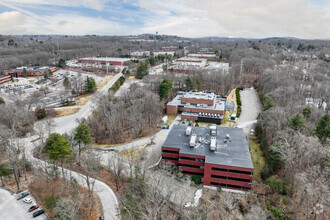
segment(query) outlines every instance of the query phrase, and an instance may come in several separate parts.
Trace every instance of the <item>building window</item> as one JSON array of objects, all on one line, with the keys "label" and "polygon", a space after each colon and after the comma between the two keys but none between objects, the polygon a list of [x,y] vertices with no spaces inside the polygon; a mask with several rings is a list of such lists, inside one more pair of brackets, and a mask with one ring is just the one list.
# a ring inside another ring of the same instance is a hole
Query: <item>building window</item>
[{"label": "building window", "polygon": [[202,159],[193,158],[187,157],[182,157],[181,155],[180,159],[187,160],[196,161],[200,162],[204,162],[204,160]]},{"label": "building window", "polygon": [[163,155],[162,159],[170,160],[177,161],[178,161],[178,158],[164,157]]},{"label": "building window", "polygon": [[225,172],[236,173],[249,175],[253,175],[253,174],[252,172],[242,171],[229,169],[225,169],[213,167],[210,169],[212,170]]},{"label": "building window", "polygon": [[162,149],[162,153],[166,153],[179,154],[179,152],[177,151],[163,150]]},{"label": "building window", "polygon": [[196,168],[199,169],[204,169],[199,166],[194,165],[182,164],[180,162],[179,166],[186,167]]}]

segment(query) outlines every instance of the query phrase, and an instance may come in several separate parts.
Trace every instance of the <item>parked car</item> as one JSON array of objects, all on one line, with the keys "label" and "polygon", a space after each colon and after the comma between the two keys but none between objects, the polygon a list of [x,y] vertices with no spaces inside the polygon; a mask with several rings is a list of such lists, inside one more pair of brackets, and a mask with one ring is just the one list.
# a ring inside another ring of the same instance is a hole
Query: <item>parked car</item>
[{"label": "parked car", "polygon": [[33,213],[33,217],[36,217],[44,213],[44,210],[40,209],[42,210],[39,210]]},{"label": "parked car", "polygon": [[18,193],[17,200],[19,200],[29,195],[29,192],[23,192],[19,194]]},{"label": "parked car", "polygon": [[39,208],[39,206],[37,205],[33,205],[35,206],[31,206],[28,211],[31,212]]},{"label": "parked car", "polygon": [[25,198],[24,197],[23,202],[27,203],[31,203],[32,201],[32,199],[30,198]]}]

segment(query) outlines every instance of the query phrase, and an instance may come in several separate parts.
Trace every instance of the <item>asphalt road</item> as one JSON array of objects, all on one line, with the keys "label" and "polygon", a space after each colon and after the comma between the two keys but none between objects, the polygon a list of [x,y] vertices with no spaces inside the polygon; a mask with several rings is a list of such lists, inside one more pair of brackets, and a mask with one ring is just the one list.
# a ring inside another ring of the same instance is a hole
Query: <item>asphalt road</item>
[{"label": "asphalt road", "polygon": [[36,211],[41,209],[38,209],[32,212],[28,212],[28,210],[31,206],[36,204],[32,197],[30,195],[24,198],[28,197],[32,198],[33,202],[29,204],[23,202],[23,199],[19,200],[16,200],[16,195],[12,195],[7,191],[3,189],[0,188],[0,220],[26,220],[30,219],[43,220],[47,218],[45,214],[43,214],[35,218],[33,218],[32,213]]},{"label": "asphalt road", "polygon": [[78,126],[78,120],[80,120],[84,118],[88,118],[88,117],[93,111],[96,107],[97,103],[97,98],[102,95],[106,93],[108,90],[122,75],[123,74],[119,73],[112,78],[102,89],[97,90],[93,98],[84,105],[80,107],[79,105],[80,109],[77,113],[70,115],[62,117],[54,118],[55,124],[54,132],[60,133],[61,134],[65,133],[69,133]]},{"label": "asphalt road", "polygon": [[[117,215],[116,217],[118,203],[117,199],[114,193],[110,187],[101,181],[95,180],[94,190],[98,195],[100,198],[103,208],[104,215],[105,219],[118,219]],[[28,160],[32,163],[34,167],[39,168],[44,168],[50,166],[50,165],[45,162],[34,157],[33,156],[33,151],[35,147],[35,146],[31,141],[36,138],[38,137],[36,136],[25,139],[28,143],[26,149],[26,156]],[[74,172],[67,169],[64,169],[65,173],[66,173],[65,178],[70,179],[70,175],[71,176],[77,180],[79,184],[83,186],[87,186],[86,179],[85,181],[85,176],[79,173]],[[93,181],[92,177],[90,181]],[[62,175],[61,171],[59,173]]]},{"label": "asphalt road", "polygon": [[[123,74],[119,73],[112,78],[102,89],[97,90],[97,91],[93,98],[84,105],[80,106],[80,110],[76,113],[71,115],[66,116],[53,119],[55,120],[55,126],[53,131],[61,134],[66,133],[70,133],[76,128],[78,124],[78,120],[81,120],[83,118],[87,118],[93,111],[97,104],[96,101],[98,97],[106,93],[108,90]],[[94,190],[100,198],[103,208],[104,215],[105,219],[118,219],[117,214],[118,201],[114,193],[110,187],[104,183],[100,181],[96,180]],[[37,138],[36,136],[25,139],[27,144],[26,151],[26,155],[29,161],[36,167],[45,166],[47,163],[38,159],[33,157],[33,150],[35,146],[31,141]],[[65,169],[67,173],[71,172],[72,177],[78,180],[79,185],[87,186],[84,175]],[[69,175],[66,175],[66,178],[69,178]],[[35,126],[38,124],[36,123]],[[43,122],[38,122],[39,123]]]},{"label": "asphalt road", "polygon": [[258,97],[258,96],[254,88],[247,88],[240,92],[240,94],[242,105],[242,109],[241,114],[238,120],[237,127],[243,128],[244,130],[245,135],[249,135],[250,131],[250,130],[257,121],[256,119],[261,111],[260,103]]}]

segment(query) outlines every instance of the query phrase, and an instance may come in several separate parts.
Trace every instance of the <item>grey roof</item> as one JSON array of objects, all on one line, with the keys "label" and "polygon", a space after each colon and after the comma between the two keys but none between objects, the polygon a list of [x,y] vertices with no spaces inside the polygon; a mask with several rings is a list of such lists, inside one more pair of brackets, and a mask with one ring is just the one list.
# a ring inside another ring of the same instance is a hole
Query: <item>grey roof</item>
[{"label": "grey roof", "polygon": [[[185,96],[189,98],[193,98],[194,97],[192,96],[188,96],[184,93],[185,94],[180,94],[180,93],[170,102],[166,104],[168,105],[172,105],[176,106],[180,105],[191,108],[202,109],[215,110],[224,111],[225,109],[225,101],[223,101],[223,98],[219,96],[216,96],[215,99],[216,97],[215,105],[201,105],[197,106],[196,104],[187,104],[181,103],[181,98]],[[212,97],[212,100],[214,97],[214,92]],[[194,98],[197,98],[196,95]],[[210,98],[206,98],[204,99],[208,99]]]},{"label": "grey roof", "polygon": [[224,119],[224,115],[220,114],[222,115],[218,114],[213,114],[210,116],[206,115],[208,116],[200,115],[199,113],[191,112],[182,112],[182,115],[191,116],[195,116],[205,118],[215,118]]},{"label": "grey roof", "polygon": [[[249,150],[249,147],[242,128],[237,128],[220,126],[216,126],[217,130],[216,140],[216,144],[217,148],[216,151],[211,151],[210,148],[210,129],[206,127],[192,127],[192,131],[191,134],[196,134],[198,139],[199,135],[205,140],[200,143],[197,142],[197,145],[194,147],[190,147],[189,143],[191,135],[187,136],[185,133],[187,126],[185,125],[173,125],[173,126],[165,141],[163,145],[165,147],[175,148],[179,148],[181,153],[194,155],[205,156],[205,162],[208,163],[229,166],[240,167],[245,168],[249,168],[253,169],[253,166]],[[231,142],[224,143],[224,140],[227,134],[230,134]]]},{"label": "grey roof", "polygon": [[0,74],[0,79],[3,78],[10,76],[11,75],[4,75]]}]

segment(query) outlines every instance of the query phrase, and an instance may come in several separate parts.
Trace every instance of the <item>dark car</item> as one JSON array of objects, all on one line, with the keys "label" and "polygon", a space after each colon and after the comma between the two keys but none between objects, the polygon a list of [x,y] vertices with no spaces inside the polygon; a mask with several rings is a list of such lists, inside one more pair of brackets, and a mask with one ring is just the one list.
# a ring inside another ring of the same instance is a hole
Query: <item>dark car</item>
[{"label": "dark car", "polygon": [[18,193],[17,200],[19,200],[29,195],[29,193],[27,192],[23,192],[19,194]]},{"label": "dark car", "polygon": [[36,217],[44,213],[44,210],[39,210],[33,213],[33,217]]},{"label": "dark car", "polygon": [[39,206],[37,205],[33,205],[35,206],[31,206],[28,211],[31,212],[39,208]]}]

